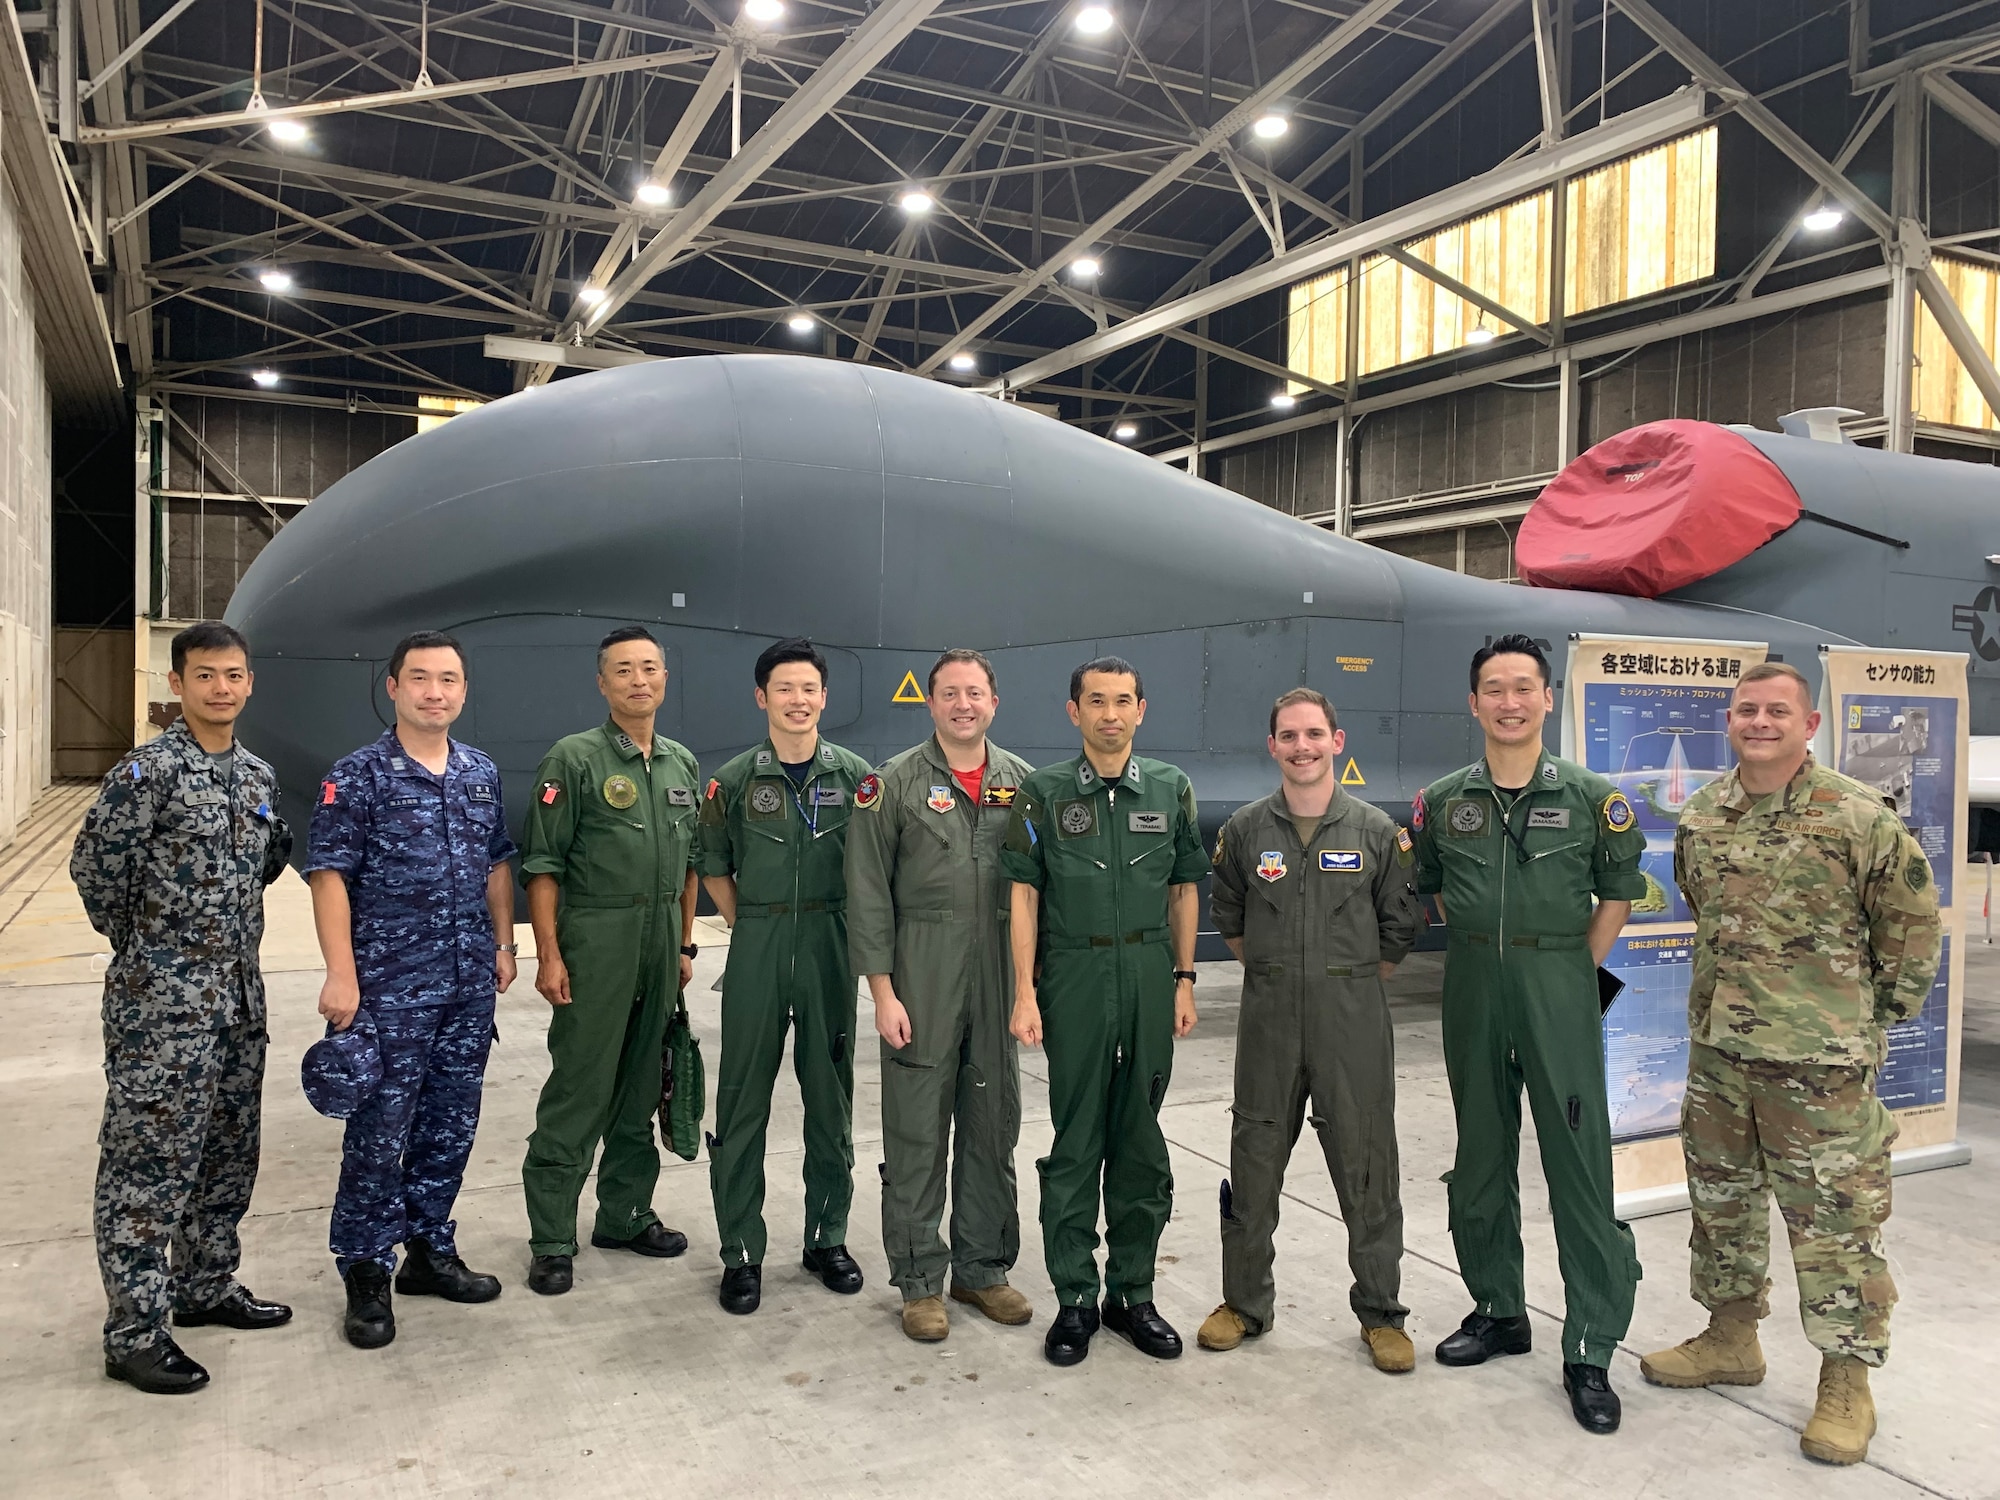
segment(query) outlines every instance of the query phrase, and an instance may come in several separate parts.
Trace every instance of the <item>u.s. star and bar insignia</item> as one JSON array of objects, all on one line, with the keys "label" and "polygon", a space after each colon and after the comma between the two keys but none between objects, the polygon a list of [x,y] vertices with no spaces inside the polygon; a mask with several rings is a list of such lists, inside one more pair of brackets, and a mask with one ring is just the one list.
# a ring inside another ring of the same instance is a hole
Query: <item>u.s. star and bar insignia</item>
[{"label": "u.s. star and bar insignia", "polygon": [[1282,851],[1262,851],[1256,871],[1257,875],[1268,882],[1275,881],[1285,876],[1288,872]]},{"label": "u.s. star and bar insignia", "polygon": [[934,785],[930,788],[927,804],[933,811],[942,814],[952,811],[955,806],[955,800],[950,789],[942,785]]}]

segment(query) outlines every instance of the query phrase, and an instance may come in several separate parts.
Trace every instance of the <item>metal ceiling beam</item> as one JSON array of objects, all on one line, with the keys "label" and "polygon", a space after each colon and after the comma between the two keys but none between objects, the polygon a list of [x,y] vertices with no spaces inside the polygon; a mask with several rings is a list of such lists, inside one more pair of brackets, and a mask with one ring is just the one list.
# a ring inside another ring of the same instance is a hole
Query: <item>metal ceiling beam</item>
[{"label": "metal ceiling beam", "polygon": [[1900,57],[1876,67],[1861,70],[1853,75],[1852,90],[1858,94],[1892,83],[1909,72],[1975,62],[2000,49],[2000,24],[1977,29],[1955,37],[1911,48]]},{"label": "metal ceiling beam", "polygon": [[86,102],[119,75],[128,63],[175,21],[193,4],[195,0],[176,0],[169,8],[95,75],[82,85],[77,94],[77,104]]},{"label": "metal ceiling beam", "polygon": [[1549,145],[1560,139],[1564,133],[1565,118],[1563,100],[1565,81],[1561,76],[1559,50],[1553,19],[1549,11],[1550,0],[1528,0],[1537,65],[1538,91],[1543,121],[1542,144]]},{"label": "metal ceiling beam", "polygon": [[1376,20],[1393,8],[1397,0],[1368,0],[1352,16],[1335,27],[1269,79],[1263,87],[1226,112],[1222,118],[1204,130],[1199,140],[1093,221],[1083,232],[1042,263],[1016,290],[1000,297],[960,330],[950,342],[917,369],[927,375],[967,341],[983,332],[1021,302],[1033,287],[1050,279],[1082,250],[1093,248],[1098,238],[1127,219],[1248,124],[1258,111],[1298,90],[1312,75],[1365,34]]},{"label": "metal ceiling beam", "polygon": [[732,159],[668,223],[655,238],[605,290],[605,297],[589,309],[587,319],[571,319],[563,332],[577,335],[605,322],[672,257],[689,246],[726,206],[736,200],[843,96],[930,14],[941,0],[883,0],[792,97],[776,111]]},{"label": "metal ceiling beam", "polygon": [[[151,373],[154,344],[151,316],[137,311],[148,301],[142,275],[150,252],[150,214],[139,207],[146,196],[145,177],[129,145],[105,147],[97,162],[105,170],[107,216],[120,220],[121,228],[111,236],[112,293],[110,314],[114,339],[127,345],[134,373],[142,380]],[[86,56],[109,59],[120,51],[127,16],[136,35],[137,7],[133,0],[77,0]],[[100,124],[122,124],[128,117],[126,88],[100,90],[89,102],[91,117]]]},{"label": "metal ceiling beam", "polygon": [[1928,72],[1923,75],[1923,87],[1935,101],[1991,146],[2000,147],[2000,115],[1957,81],[1937,72]]},{"label": "metal ceiling beam", "polygon": [[1821,187],[1885,241],[1894,239],[1896,230],[1890,216],[1762,102],[1676,28],[1647,0],[1617,0],[1619,10],[1656,42],[1700,84],[1723,97],[1734,109]]},{"label": "metal ceiling beam", "polygon": [[999,394],[1017,380],[1038,380],[1089,361],[1266,292],[1277,291],[1321,273],[1350,258],[1381,252],[1494,204],[1509,201],[1577,172],[1650,146],[1693,128],[1702,121],[1704,100],[1700,89],[1685,90],[1620,116],[1533,155],[1509,163],[1389,213],[1361,223],[1177,299],[1029,363],[982,388],[989,394]]}]

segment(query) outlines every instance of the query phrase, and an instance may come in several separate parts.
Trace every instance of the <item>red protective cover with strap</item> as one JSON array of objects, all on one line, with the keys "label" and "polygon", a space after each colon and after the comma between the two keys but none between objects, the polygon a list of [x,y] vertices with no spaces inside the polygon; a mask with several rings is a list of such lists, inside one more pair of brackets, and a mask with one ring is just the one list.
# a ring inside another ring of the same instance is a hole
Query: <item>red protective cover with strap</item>
[{"label": "red protective cover with strap", "polygon": [[1798,520],[1804,506],[1784,474],[1744,436],[1712,423],[1669,419],[1628,429],[1594,446],[1567,466],[1541,493],[1521,523],[1516,542],[1516,571],[1525,582],[1542,587],[1593,590],[1652,598],[1703,579],[1744,557]]}]

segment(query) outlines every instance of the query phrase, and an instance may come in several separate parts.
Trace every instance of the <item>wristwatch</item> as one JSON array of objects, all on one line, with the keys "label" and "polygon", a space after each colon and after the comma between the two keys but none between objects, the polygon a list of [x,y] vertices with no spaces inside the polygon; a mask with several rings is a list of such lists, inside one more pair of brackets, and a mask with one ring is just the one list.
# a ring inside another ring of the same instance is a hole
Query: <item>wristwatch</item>
[{"label": "wristwatch", "polygon": [[518,955],[518,944],[512,943],[496,945],[498,951],[512,955]]},{"label": "wristwatch", "polygon": [[698,956],[699,948],[698,944],[689,944],[681,947],[679,951],[681,955],[691,960]]},{"label": "wristwatch", "polygon": [[1184,980],[1192,984],[1197,980],[1197,971],[1190,969],[1173,970],[1173,976],[1177,982]]}]

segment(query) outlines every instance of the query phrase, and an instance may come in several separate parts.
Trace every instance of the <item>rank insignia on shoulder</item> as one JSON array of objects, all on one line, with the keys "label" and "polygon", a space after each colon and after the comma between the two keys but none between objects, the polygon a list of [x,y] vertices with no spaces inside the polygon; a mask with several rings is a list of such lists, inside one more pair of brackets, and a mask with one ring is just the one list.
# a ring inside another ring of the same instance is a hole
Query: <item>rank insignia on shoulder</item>
[{"label": "rank insignia on shoulder", "polygon": [[1557,785],[1559,778],[1559,769],[1554,761],[1544,761],[1540,774],[1543,782],[1549,785]]},{"label": "rank insignia on shoulder", "polygon": [[854,807],[865,810],[876,806],[880,799],[882,787],[880,777],[871,772],[861,780],[856,787],[854,797]]},{"label": "rank insignia on shoulder", "polygon": [[[322,805],[334,805],[337,798],[337,785],[331,778],[323,781],[321,801]],[[134,768],[136,778],[137,767]]]},{"label": "rank insignia on shoulder", "polygon": [[988,786],[983,791],[981,797],[981,805],[987,807],[1010,808],[1014,805],[1018,789],[1013,786]]},{"label": "rank insignia on shoulder", "polygon": [[1605,800],[1602,806],[1603,821],[1607,830],[1614,833],[1622,833],[1634,826],[1636,816],[1630,803],[1622,792],[1614,791]]},{"label": "rank insignia on shoulder", "polygon": [[1810,795],[1810,801],[1818,803],[1838,803],[1841,799],[1841,793],[1836,790],[1828,788],[1815,788]]},{"label": "rank insignia on shoulder", "polygon": [[1268,882],[1273,882],[1285,876],[1288,872],[1282,851],[1262,851],[1256,870],[1257,875]]},{"label": "rank insignia on shoulder", "polygon": [[927,805],[934,811],[941,814],[948,813],[955,807],[955,800],[949,788],[942,785],[933,785],[929,790]]},{"label": "rank insignia on shoulder", "polygon": [[1320,871],[1356,873],[1363,870],[1363,855],[1361,851],[1321,850],[1318,854]]},{"label": "rank insignia on shoulder", "polygon": [[1406,827],[1399,826],[1397,832],[1397,846],[1405,854],[1413,853],[1413,842],[1410,830]]},{"label": "rank insignia on shoulder", "polygon": [[143,781],[143,770],[139,762],[135,761],[129,764],[130,779],[135,783]]},{"label": "rank insignia on shoulder", "polygon": [[539,789],[537,801],[542,805],[547,806],[554,805],[559,798],[561,791],[560,783],[553,781],[544,781]]}]

